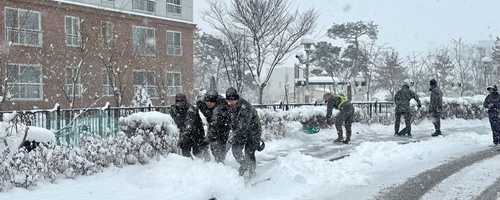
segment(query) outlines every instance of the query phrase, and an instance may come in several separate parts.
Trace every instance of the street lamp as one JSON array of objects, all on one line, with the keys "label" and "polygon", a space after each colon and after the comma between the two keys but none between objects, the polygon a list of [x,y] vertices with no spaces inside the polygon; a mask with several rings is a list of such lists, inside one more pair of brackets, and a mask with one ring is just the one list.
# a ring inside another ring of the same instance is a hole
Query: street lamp
[{"label": "street lamp", "polygon": [[303,45],[306,56],[305,60],[304,60],[302,52],[297,52],[296,57],[299,61],[301,64],[305,64],[306,68],[304,73],[305,81],[305,103],[309,103],[310,101],[310,97],[309,99],[310,94],[309,87],[309,58],[310,54],[312,51],[312,47],[315,43],[315,41],[312,37],[308,36],[304,36],[301,40],[301,44]]}]

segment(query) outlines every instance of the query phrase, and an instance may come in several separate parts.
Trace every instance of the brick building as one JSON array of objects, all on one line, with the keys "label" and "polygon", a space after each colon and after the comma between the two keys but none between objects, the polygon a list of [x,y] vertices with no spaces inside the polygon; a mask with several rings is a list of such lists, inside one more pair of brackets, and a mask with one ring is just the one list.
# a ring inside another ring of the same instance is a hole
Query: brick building
[{"label": "brick building", "polygon": [[1,82],[0,96],[4,97],[2,101],[1,110],[51,109],[58,103],[62,108],[77,108],[100,107],[109,102],[111,106],[130,106],[132,99],[137,91],[146,91],[154,105],[172,105],[176,93],[185,93],[192,98],[193,80],[193,35],[196,26],[193,22],[193,0],[35,0],[1,0],[0,4],[2,13],[0,17],[2,23],[0,42]]}]

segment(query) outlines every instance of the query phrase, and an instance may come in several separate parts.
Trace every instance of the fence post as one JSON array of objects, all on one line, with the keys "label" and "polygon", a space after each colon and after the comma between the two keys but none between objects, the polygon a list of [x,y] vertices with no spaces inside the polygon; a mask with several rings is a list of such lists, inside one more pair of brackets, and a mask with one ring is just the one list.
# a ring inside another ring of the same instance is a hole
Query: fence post
[{"label": "fence post", "polygon": [[111,111],[110,106],[108,103],[107,108],[104,109],[106,110],[105,113],[107,110],[107,120],[108,128],[114,132],[114,125],[112,130],[111,119]]},{"label": "fence post", "polygon": [[62,141],[62,137],[64,132],[63,131],[65,130],[61,130],[61,109],[59,105],[57,105],[55,116],[56,120],[55,124],[56,128],[58,131],[58,133],[57,133],[59,137],[56,140],[56,144],[60,145]]},{"label": "fence post", "polygon": [[46,123],[45,121],[46,125],[46,129],[51,130],[51,112],[47,111],[43,111],[42,114],[43,112],[46,117]]},{"label": "fence post", "polygon": [[[372,118],[372,111],[373,107],[372,103],[369,103],[369,117]],[[375,104],[375,110],[376,108],[376,102]]]}]

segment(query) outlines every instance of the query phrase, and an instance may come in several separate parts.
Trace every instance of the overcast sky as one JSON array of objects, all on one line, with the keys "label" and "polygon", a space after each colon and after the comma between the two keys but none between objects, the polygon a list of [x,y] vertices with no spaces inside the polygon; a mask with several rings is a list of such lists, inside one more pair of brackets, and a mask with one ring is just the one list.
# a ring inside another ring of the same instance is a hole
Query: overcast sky
[{"label": "overcast sky", "polygon": [[[329,40],[325,32],[335,23],[355,22],[360,20],[373,22],[378,25],[379,31],[378,45],[387,44],[386,46],[393,47],[403,55],[407,55],[414,51],[425,51],[449,44],[451,40],[461,38],[476,45],[479,40],[493,40],[500,35],[500,0],[494,0],[370,0],[310,0],[306,1],[291,0],[293,5],[303,8],[313,7],[319,11],[320,15],[314,35],[317,42],[327,40],[339,46],[344,46],[340,42]],[[204,0],[196,0],[194,7],[194,22],[206,33],[215,33],[200,17],[200,11],[209,8]]]}]

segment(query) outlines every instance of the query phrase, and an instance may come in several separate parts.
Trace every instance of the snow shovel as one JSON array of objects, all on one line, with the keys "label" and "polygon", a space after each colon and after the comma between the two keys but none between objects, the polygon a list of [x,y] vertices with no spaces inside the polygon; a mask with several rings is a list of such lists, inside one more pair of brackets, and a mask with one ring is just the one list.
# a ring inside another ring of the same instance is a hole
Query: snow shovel
[{"label": "snow shovel", "polygon": [[312,127],[305,127],[301,130],[305,133],[308,134],[314,134],[319,132],[320,130],[320,128],[315,126],[310,126]]},{"label": "snow shovel", "polygon": [[[402,130],[397,133],[398,136],[404,136],[408,134],[409,131],[405,126]],[[420,108],[418,108],[416,112],[417,114],[414,116],[412,118],[411,123],[413,123],[415,118],[417,117],[415,116],[418,115]]]}]

